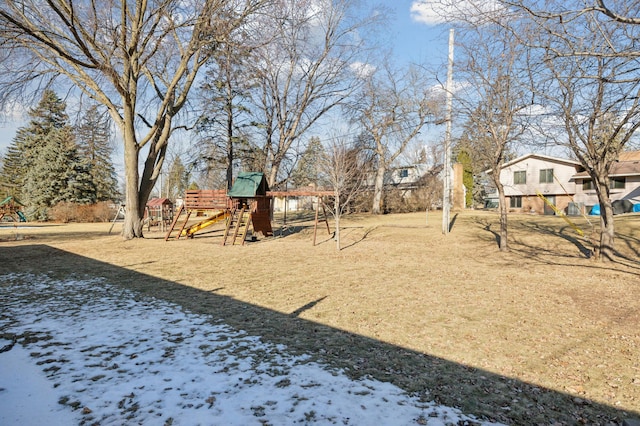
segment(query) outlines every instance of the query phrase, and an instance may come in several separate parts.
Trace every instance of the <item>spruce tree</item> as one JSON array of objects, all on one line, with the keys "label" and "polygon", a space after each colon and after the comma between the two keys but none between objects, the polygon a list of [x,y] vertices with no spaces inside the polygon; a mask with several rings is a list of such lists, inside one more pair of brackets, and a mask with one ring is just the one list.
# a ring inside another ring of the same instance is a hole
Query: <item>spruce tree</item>
[{"label": "spruce tree", "polygon": [[313,185],[317,185],[320,179],[320,160],[324,154],[324,148],[319,138],[315,136],[310,139],[310,141],[306,149],[300,158],[296,166],[291,175],[294,186],[299,187]]},{"label": "spruce tree", "polygon": [[185,193],[189,184],[189,175],[180,157],[179,156],[175,156],[171,164],[166,184],[165,183],[167,197],[171,199],[175,199],[183,196]]},{"label": "spruce tree", "polygon": [[119,198],[118,184],[117,175],[111,159],[113,152],[111,141],[111,134],[108,119],[106,115],[101,113],[96,105],[93,105],[87,109],[76,129],[76,136],[80,154],[83,159],[88,163],[92,182],[95,187],[96,192],[95,197],[97,201],[111,201]]},{"label": "spruce tree", "polygon": [[22,151],[17,143],[17,138],[14,138],[11,145],[7,149],[2,160],[2,167],[0,173],[0,184],[3,188],[6,196],[12,195],[20,199],[24,173]]},{"label": "spruce tree", "polygon": [[20,199],[27,204],[27,213],[29,219],[44,220],[48,219],[48,209],[61,201],[77,203],[95,203],[95,185],[91,184],[89,172],[90,166],[80,159],[72,130],[66,112],[66,104],[52,91],[46,90],[39,104],[28,113],[31,119],[28,125],[19,129],[6,157],[3,169],[3,178],[14,170],[13,182],[20,188]]}]

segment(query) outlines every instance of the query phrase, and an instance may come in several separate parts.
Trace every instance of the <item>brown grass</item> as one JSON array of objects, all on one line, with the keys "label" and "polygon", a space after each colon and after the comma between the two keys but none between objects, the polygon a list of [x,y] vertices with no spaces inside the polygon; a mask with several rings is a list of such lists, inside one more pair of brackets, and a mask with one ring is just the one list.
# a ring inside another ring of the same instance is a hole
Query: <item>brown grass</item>
[{"label": "brown grass", "polygon": [[[496,246],[497,215],[485,212],[463,212],[456,215],[451,234],[442,235],[439,213],[346,217],[341,252],[325,232],[319,232],[318,246],[312,247],[312,222],[289,219],[286,229],[275,223],[275,237],[242,246],[222,247],[220,229],[198,235],[193,240],[163,241],[164,234],[152,231],[143,240],[123,241],[118,235],[107,235],[110,224],[43,225],[33,228],[0,228],[0,273],[12,270],[64,275],[84,273],[103,275],[116,283],[177,302],[196,312],[203,312],[297,351],[311,353],[354,376],[368,375],[397,384],[408,391],[423,394],[425,398],[460,407],[466,412],[514,424],[616,424],[626,417],[638,417],[640,409],[640,215],[616,216],[618,262],[600,263],[587,257],[591,246],[560,218],[510,215],[510,253],[499,253]],[[590,235],[591,228],[582,218],[573,220]]]}]

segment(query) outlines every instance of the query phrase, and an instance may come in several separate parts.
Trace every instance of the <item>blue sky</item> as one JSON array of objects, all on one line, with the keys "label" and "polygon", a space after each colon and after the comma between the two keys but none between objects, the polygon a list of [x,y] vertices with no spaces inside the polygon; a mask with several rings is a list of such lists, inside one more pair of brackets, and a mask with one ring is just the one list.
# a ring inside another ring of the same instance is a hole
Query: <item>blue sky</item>
[{"label": "blue sky", "polygon": [[[423,6],[431,0],[382,0],[383,5],[392,10],[393,14],[388,30],[394,56],[400,61],[423,63],[428,62],[432,64],[446,66],[448,35],[448,29],[440,25],[434,25],[429,15],[425,14]],[[18,128],[25,124],[17,113],[6,115],[0,122],[0,153],[3,153],[10,144]]]}]

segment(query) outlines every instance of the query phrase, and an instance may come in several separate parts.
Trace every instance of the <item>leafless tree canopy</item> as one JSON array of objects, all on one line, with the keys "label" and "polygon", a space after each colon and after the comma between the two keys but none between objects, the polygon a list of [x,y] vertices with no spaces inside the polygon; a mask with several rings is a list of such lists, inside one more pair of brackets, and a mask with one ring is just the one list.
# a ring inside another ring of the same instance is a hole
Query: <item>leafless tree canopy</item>
[{"label": "leafless tree canopy", "polygon": [[384,186],[384,175],[389,168],[404,152],[406,148],[428,124],[435,121],[439,105],[439,95],[430,84],[422,70],[415,67],[399,70],[386,61],[377,70],[361,74],[364,84],[349,106],[353,119],[357,121],[370,141],[376,167],[374,182],[374,196],[372,210],[374,214],[382,213],[381,204]]},{"label": "leafless tree canopy", "polygon": [[252,54],[252,68],[246,71],[254,83],[253,101],[255,105],[255,118],[261,129],[259,138],[264,141],[262,147],[265,169],[270,187],[276,187],[282,178],[281,167],[295,142],[327,113],[343,102],[358,86],[353,76],[355,63],[366,60],[367,47],[359,33],[380,19],[375,16],[358,17],[354,14],[353,3],[347,0],[297,1],[276,1],[262,17],[259,24],[269,42],[255,49]]},{"label": "leafless tree canopy", "polygon": [[[106,106],[124,141],[127,209],[124,232],[125,239],[142,236],[141,220],[146,202],[161,169],[176,115],[183,109],[199,70],[218,43],[243,23],[246,17],[265,1],[261,0],[192,0],[188,1],[170,0],[117,0],[95,1],[52,0],[44,2],[33,0],[7,0],[0,4],[0,50],[7,60],[0,65],[0,91],[4,100],[55,82],[65,87],[78,89],[83,94]],[[143,147],[148,149],[141,177],[138,171],[138,156]]]}]

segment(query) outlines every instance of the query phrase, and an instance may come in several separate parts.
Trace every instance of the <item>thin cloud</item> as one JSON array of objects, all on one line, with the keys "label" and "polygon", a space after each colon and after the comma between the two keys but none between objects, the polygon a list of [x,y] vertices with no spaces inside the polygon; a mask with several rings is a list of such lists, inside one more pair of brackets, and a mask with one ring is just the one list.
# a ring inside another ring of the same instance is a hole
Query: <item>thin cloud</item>
[{"label": "thin cloud", "polygon": [[496,1],[490,0],[414,0],[411,6],[410,11],[412,20],[416,22],[428,25],[438,25],[446,22],[459,21],[465,21],[474,23],[478,23],[486,20],[488,15],[495,17],[503,14],[506,9]]}]

